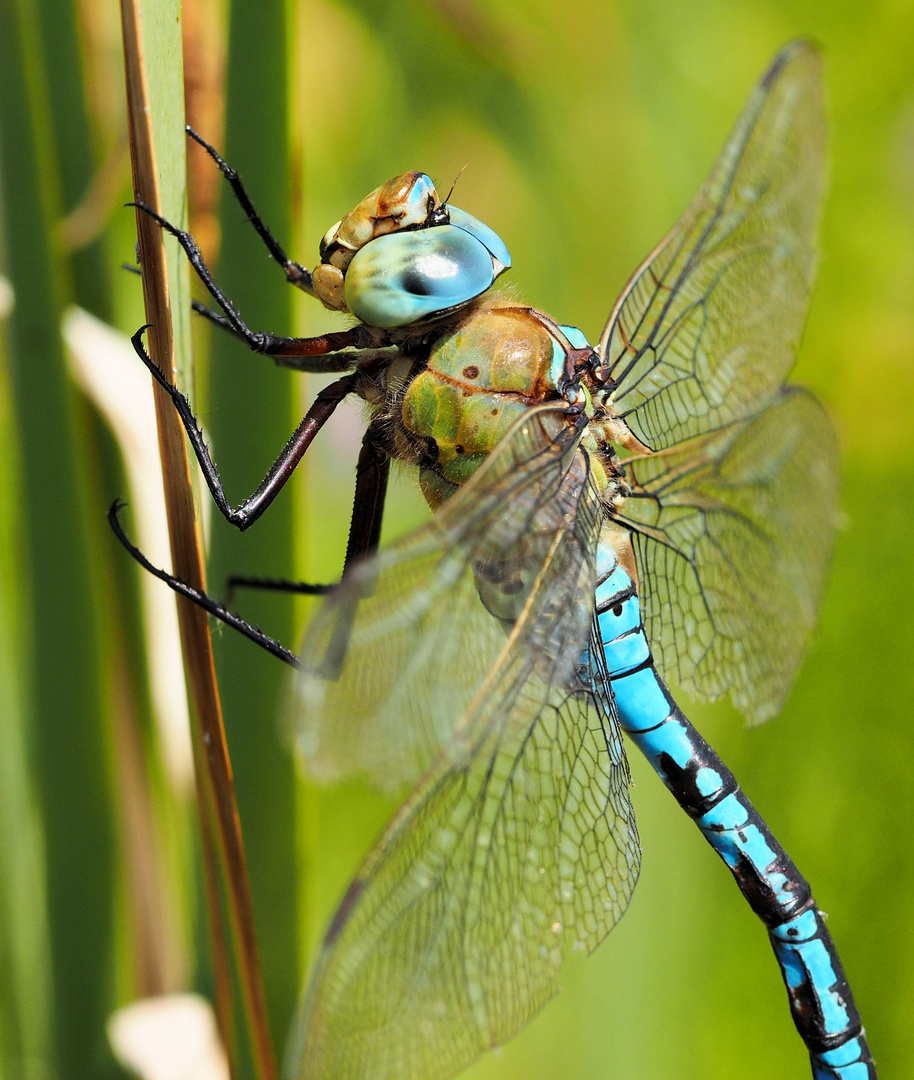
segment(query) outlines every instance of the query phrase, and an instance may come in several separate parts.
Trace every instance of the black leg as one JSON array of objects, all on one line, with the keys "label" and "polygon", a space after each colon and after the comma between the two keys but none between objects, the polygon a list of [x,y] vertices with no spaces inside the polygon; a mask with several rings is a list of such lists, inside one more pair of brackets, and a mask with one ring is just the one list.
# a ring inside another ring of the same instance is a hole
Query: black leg
[{"label": "black leg", "polygon": [[[360,557],[371,554],[378,547],[389,473],[390,458],[376,445],[375,434],[370,426],[365,436],[359,458],[353,513],[344,567],[344,580],[347,568]],[[141,566],[171,588],[262,648],[293,667],[301,667],[300,657],[230,609],[173,575],[151,563],[127,537],[119,521],[119,513],[125,504],[117,499],[108,510],[109,524],[121,544]],[[340,608],[332,636],[320,667],[323,678],[337,679],[342,669],[358,604],[357,596]],[[234,576],[228,580],[230,587],[243,586],[279,591],[323,595],[332,592],[336,586],[318,585],[273,579]],[[215,477],[215,469],[203,445],[211,472]],[[169,385],[160,375],[157,380],[167,389]],[[141,350],[137,334],[134,339],[135,347]],[[193,429],[199,439],[199,431],[194,422]],[[196,451],[198,444],[192,439]]]},{"label": "black leg", "polygon": [[[342,585],[346,583],[348,570],[362,558],[373,553],[379,544],[391,459],[377,446],[377,437],[372,424],[366,432],[359,457],[354,504],[343,574]],[[342,602],[336,607],[332,632],[318,670],[323,678],[336,681],[341,675],[360,599],[371,591],[371,586],[363,584],[356,594],[342,593]]]},{"label": "black leg", "polygon": [[[353,367],[356,358],[351,350],[344,353],[336,353],[332,349],[316,359],[311,356],[288,356],[277,354],[271,357],[278,366],[295,370],[322,373],[329,373],[348,370]],[[243,341],[245,341],[244,335],[239,335],[229,318],[195,299],[191,299],[191,305],[193,312]],[[357,359],[364,363],[373,358],[386,358],[388,353],[396,355],[397,347],[383,346],[378,349],[366,349],[358,353]],[[332,335],[328,334],[317,338],[289,340],[323,343],[339,348],[331,339],[346,335]],[[124,263],[120,266],[132,274],[141,275],[142,271],[140,267]]]},{"label": "black leg", "polygon": [[235,335],[235,330],[228,318],[214,309],[207,306],[193,298],[191,302],[192,311],[213,324]]},{"label": "black leg", "polygon": [[159,384],[171,398],[179,415],[217,507],[228,522],[243,531],[261,516],[288,480],[318,432],[344,398],[354,391],[357,377],[353,374],[343,377],[320,391],[308,412],[268,471],[258,488],[235,509],[227,501],[219,475],[187,399],[165,376],[146,354],[142,342],[143,326],[132,338],[134,349]]},{"label": "black leg", "polygon": [[[236,333],[231,323],[224,315],[192,298],[191,303],[192,310],[197,314],[232,334]],[[142,273],[140,266],[122,262],[121,269],[140,277]]]},{"label": "black leg", "polygon": [[201,281],[221,309],[228,325],[248,346],[254,352],[275,357],[311,357],[310,362],[301,361],[290,365],[302,370],[317,372],[340,371],[353,367],[354,358],[351,352],[346,356],[326,356],[345,350],[375,350],[391,345],[387,337],[373,334],[362,324],[346,330],[308,338],[287,337],[265,332],[255,332],[249,328],[234,305],[219,287],[204,260],[194,238],[187,231],[179,230],[140,199],[136,199],[133,205],[151,217],[167,232],[176,238]]},{"label": "black leg", "polygon": [[186,124],[186,133],[208,153],[228,182],[237,201],[265,245],[272,258],[282,267],[288,281],[310,292],[311,282],[311,275],[301,264],[289,259],[280,245],[255,209],[237,172],[225,162],[221,155],[192,128]]},{"label": "black leg", "polygon": [[326,595],[336,588],[336,584],[320,584],[292,581],[287,579],[240,575],[230,575],[227,580],[227,596],[230,600],[234,595],[235,590],[239,588],[304,595],[321,596]]},{"label": "black leg", "polygon": [[373,553],[379,544],[390,469],[390,456],[378,447],[374,425],[370,425],[365,434],[357,463],[356,481],[353,508],[343,573],[358,559]]},{"label": "black leg", "polygon": [[[390,467],[389,457],[377,447],[375,433],[370,426],[364,438],[358,464],[353,512],[344,566],[344,579],[347,568],[358,558],[372,554],[379,542]],[[179,594],[185,597],[268,652],[294,667],[302,666],[299,657],[273,638],[206,594],[151,563],[127,537],[119,521],[119,513],[125,504],[117,499],[108,510],[109,523],[118,540],[140,565]],[[325,678],[336,679],[341,672],[357,607],[357,600],[341,608],[326,654],[319,669]],[[299,583],[276,579],[234,576],[229,579],[230,588],[241,586],[314,595],[327,595],[337,586]]]},{"label": "black leg", "polygon": [[[347,569],[356,559],[369,555],[378,548],[390,468],[390,458],[376,447],[373,430],[369,428],[364,438],[358,461],[353,510],[343,570],[344,578]],[[228,597],[232,598],[235,588],[248,588],[305,595],[325,595],[333,591],[336,585],[318,584],[263,577],[232,575],[227,579]]]},{"label": "black leg", "polygon": [[192,587],[178,578],[155,566],[133,545],[124,532],[119,520],[119,513],[125,504],[118,500],[113,503],[108,512],[109,523],[118,540],[138,563],[147,571],[164,582],[177,593],[183,596],[246,637],[272,655],[297,669],[301,664],[298,656],[279,642],[202,592]]}]

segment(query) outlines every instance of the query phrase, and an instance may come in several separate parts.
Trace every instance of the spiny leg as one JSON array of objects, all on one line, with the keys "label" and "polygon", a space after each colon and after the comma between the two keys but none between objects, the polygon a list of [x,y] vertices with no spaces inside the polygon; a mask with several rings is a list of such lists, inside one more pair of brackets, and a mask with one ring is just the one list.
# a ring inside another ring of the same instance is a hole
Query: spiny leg
[{"label": "spiny leg", "polygon": [[[230,333],[235,334],[234,328],[228,319],[214,309],[205,305],[196,299],[191,299],[191,311]],[[134,275],[142,277],[142,270],[140,266],[122,262],[121,269]]]},{"label": "spiny leg", "polygon": [[[364,438],[358,461],[353,508],[342,577],[355,560],[373,553],[379,545],[390,467],[390,457],[376,446],[374,433],[370,426]],[[228,578],[228,597],[232,596],[237,587],[309,595],[326,595],[337,586],[264,577],[233,575]]]},{"label": "spiny leg", "polygon": [[219,153],[190,126],[185,125],[186,133],[205,150],[215,163],[230,186],[234,196],[250,222],[263,241],[270,255],[282,268],[288,281],[309,292],[311,288],[311,274],[299,263],[289,259],[256,210],[237,171],[226,163]]},{"label": "spiny leg", "polygon": [[[342,357],[331,355],[346,350],[376,350],[390,347],[391,343],[386,335],[368,331],[364,326],[307,338],[285,336],[251,330],[236,307],[217,284],[194,238],[186,231],[177,228],[138,198],[133,205],[152,217],[164,230],[177,239],[201,281],[222,310],[223,315],[197,302],[193,302],[194,310],[217,325],[236,334],[255,352],[272,356],[280,365],[318,372],[347,370],[353,363],[352,353]],[[256,210],[236,170],[229,166],[214,148],[187,125],[185,130],[212,158],[229,184],[237,200],[273,258],[282,268],[289,282],[312,294],[310,273],[298,263],[289,259]],[[308,361],[292,362],[292,358],[313,358]]]},{"label": "spiny leg", "polygon": [[326,595],[336,588],[338,584],[322,584],[279,578],[259,576],[238,575],[233,574],[226,579],[227,591],[227,602],[233,600],[236,590],[240,588],[272,592],[302,595],[321,596]]},{"label": "spiny leg", "polygon": [[[375,349],[365,349],[354,354],[350,346],[344,342],[345,352],[339,352],[340,345],[332,339],[349,336],[345,334],[339,335],[329,334],[314,338],[288,340],[303,341],[315,344],[322,342],[329,346],[326,353],[307,356],[272,354],[272,358],[278,366],[295,370],[325,373],[349,370],[354,366],[355,361],[366,362],[374,358],[383,359],[397,354],[396,346],[385,346]],[[193,312],[246,343],[244,336],[240,335],[229,318],[223,314],[193,298],[190,304]],[[121,268],[136,275],[142,276],[141,267],[122,262]]]},{"label": "spiny leg", "polygon": [[[343,577],[351,560],[374,551],[378,545],[389,471],[389,458],[375,446],[369,427],[360,453],[353,514]],[[119,514],[125,504],[117,499],[108,510],[109,523],[118,540],[139,565],[169,586],[172,590],[188,599],[277,658],[294,667],[302,666],[298,656],[275,639],[202,591],[189,585],[181,579],[156,566],[129,540],[120,523]],[[332,647],[322,665],[327,678],[337,678],[341,669],[355,611],[353,605],[350,618],[341,620],[332,642]],[[337,586],[320,586],[266,579],[236,577],[229,580],[231,585],[244,585],[281,591],[320,594],[330,593]]]},{"label": "spiny leg", "polygon": [[291,476],[318,432],[344,398],[354,391],[357,379],[355,374],[344,376],[320,391],[303,419],[254,492],[235,509],[229,504],[214,462],[187,399],[166,377],[150,359],[142,344],[143,326],[131,339],[136,352],[159,384],[172,399],[202,470],[216,506],[228,522],[243,531],[261,516]]},{"label": "spiny leg", "polygon": [[167,232],[176,238],[201,281],[221,309],[232,331],[243,340],[253,352],[278,357],[313,357],[312,363],[292,365],[304,370],[319,372],[344,370],[352,365],[354,357],[318,359],[345,349],[372,350],[390,345],[390,341],[383,335],[371,332],[362,324],[350,329],[307,338],[281,336],[265,331],[255,332],[249,328],[237,309],[216,282],[191,234],[174,226],[139,198],[131,204],[149,215]]},{"label": "spiny leg", "polygon": [[371,423],[365,433],[357,462],[354,501],[343,571],[343,575],[357,559],[373,554],[379,545],[390,470],[390,456],[380,449],[376,423]]},{"label": "spiny leg", "polygon": [[[382,423],[375,421],[366,431],[359,457],[355,497],[342,581],[345,586],[347,570],[365,556],[375,552],[380,541],[384,501],[389,477],[390,457],[382,451],[378,430]],[[339,605],[333,631],[318,669],[323,678],[336,681],[340,677],[348,648],[360,598],[371,591],[363,586],[361,590]]]},{"label": "spiny leg", "polygon": [[177,593],[185,597],[277,658],[296,668],[301,666],[297,655],[254,625],[212,599],[205,593],[195,588],[151,563],[139,549],[128,539],[119,520],[119,513],[125,504],[117,499],[108,510],[108,522],[119,541],[140,566],[165,583]]}]

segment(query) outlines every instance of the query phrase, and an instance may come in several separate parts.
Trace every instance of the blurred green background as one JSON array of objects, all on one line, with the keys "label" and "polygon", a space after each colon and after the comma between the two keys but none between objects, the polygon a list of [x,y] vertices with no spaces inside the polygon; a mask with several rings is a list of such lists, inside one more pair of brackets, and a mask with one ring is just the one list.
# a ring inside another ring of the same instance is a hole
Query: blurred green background
[{"label": "blurred green background", "polygon": [[[321,234],[375,185],[408,168],[428,170],[444,189],[467,161],[454,201],[496,228],[512,251],[517,294],[596,338],[621,285],[694,196],[754,83],[785,40],[809,35],[823,46],[831,126],[831,177],[812,312],[794,378],[819,392],[838,422],[844,449],[846,518],[815,638],[783,715],[751,732],[727,704],[687,707],[811,882],[845,963],[883,1079],[904,1076],[914,1003],[914,859],[911,845],[914,658],[914,419],[914,6],[905,0],[861,5],[780,0],[435,2],[195,2],[184,9],[189,117],[243,174],[256,204],[293,256],[312,266]],[[169,771],[150,715],[135,570],[107,533],[103,510],[126,486],[112,437],[66,374],[59,318],[73,301],[129,334],[143,321],[139,282],[117,268],[134,255],[117,10],[103,0],[0,0],[0,271],[12,282],[16,306],[0,328],[0,952],[0,1079],[119,1076],[103,1031],[113,1008],[146,993],[212,985],[188,796]],[[629,913],[594,957],[567,962],[561,995],[514,1042],[475,1065],[470,1077],[663,1078],[806,1076],[809,1070],[764,933],[703,841],[641,761],[632,760],[645,863]],[[355,784],[323,793],[300,784],[279,717],[286,672],[245,642],[219,634],[217,657],[252,879],[272,1027],[282,1046],[309,952],[392,805]],[[227,571],[333,579],[341,567],[361,417],[353,407],[323,432],[296,487],[245,537],[212,523],[210,579],[216,592]],[[198,327],[196,400],[233,502],[252,491],[317,387]],[[191,159],[190,221],[211,254],[219,245],[216,202],[224,209],[218,276],[256,328],[317,333],[334,320],[285,285],[204,162]],[[244,611],[293,643],[304,612],[282,600],[250,597]],[[388,536],[423,517],[407,475],[397,482]]]}]

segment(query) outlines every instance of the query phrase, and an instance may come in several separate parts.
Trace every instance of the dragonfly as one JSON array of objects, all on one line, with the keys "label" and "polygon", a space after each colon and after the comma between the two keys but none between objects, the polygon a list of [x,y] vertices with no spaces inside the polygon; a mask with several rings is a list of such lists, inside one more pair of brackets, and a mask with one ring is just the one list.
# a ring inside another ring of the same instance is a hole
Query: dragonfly
[{"label": "dragonfly", "polygon": [[[667,679],[698,699],[729,695],[752,723],[775,714],[789,691],[816,614],[837,519],[838,453],[831,420],[810,392],[784,384],[798,349],[812,284],[825,155],[821,63],[815,47],[799,40],[781,50],[750,97],[714,169],[683,217],[633,273],[593,348],[579,329],[489,290],[512,261],[497,233],[440,197],[428,175],[408,172],[377,189],[325,234],[313,273],[288,259],[251,204],[239,177],[200,136],[288,280],[356,321],[349,329],[305,339],[252,331],[217,285],[192,237],[153,214],[179,241],[219,309],[197,307],[259,352],[301,370],[346,373],[320,393],[260,486],[238,507],[230,505],[187,398],[148,360],[138,333],[135,350],[175,403],[217,506],[230,523],[246,529],[266,510],[340,401],[353,394],[367,401],[371,416],[359,456],[352,527],[340,584],[299,588],[328,594],[295,653],[210,597],[151,564],[126,536],[113,506],[111,524],[135,558],[165,582],[294,667],[298,744],[310,772],[327,781],[355,771],[409,793],[349,887],[326,934],[287,1052],[287,1077],[385,1080],[455,1076],[486,1050],[511,1038],[554,995],[565,954],[595,948],[625,912],[637,879],[641,854],[623,735],[636,745],[727,867],[769,936],[815,1080],[874,1080],[876,1069],[841,961],[808,885],[729,771],[675,703]],[[414,465],[433,515],[426,525],[392,545],[378,546],[390,460]]]}]

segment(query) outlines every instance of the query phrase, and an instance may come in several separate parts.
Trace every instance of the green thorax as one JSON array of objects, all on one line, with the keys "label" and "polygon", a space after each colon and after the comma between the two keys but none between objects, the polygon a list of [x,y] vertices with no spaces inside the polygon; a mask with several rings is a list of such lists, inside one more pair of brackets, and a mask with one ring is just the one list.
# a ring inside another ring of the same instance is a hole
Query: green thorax
[{"label": "green thorax", "polygon": [[[494,306],[476,311],[434,344],[426,368],[412,380],[402,402],[402,424],[412,436],[428,441],[430,460],[420,468],[420,485],[433,510],[465,483],[506,432],[532,405],[561,398],[557,386],[566,368],[567,345],[551,320],[530,308],[518,306]],[[555,420],[557,434],[564,420],[558,411]]]}]

